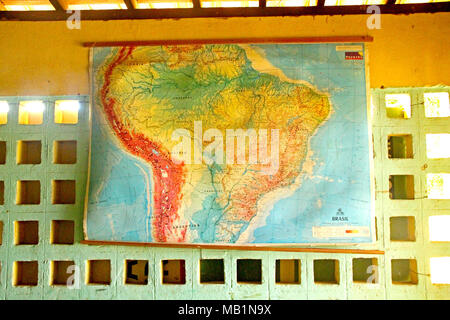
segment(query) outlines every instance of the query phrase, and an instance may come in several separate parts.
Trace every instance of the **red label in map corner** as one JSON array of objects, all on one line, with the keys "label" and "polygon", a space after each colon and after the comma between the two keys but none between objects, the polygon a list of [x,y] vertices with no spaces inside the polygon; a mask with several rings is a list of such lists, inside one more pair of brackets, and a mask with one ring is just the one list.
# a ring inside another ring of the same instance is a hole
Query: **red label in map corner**
[{"label": "red label in map corner", "polygon": [[345,60],[363,60],[363,56],[362,52],[345,52]]}]

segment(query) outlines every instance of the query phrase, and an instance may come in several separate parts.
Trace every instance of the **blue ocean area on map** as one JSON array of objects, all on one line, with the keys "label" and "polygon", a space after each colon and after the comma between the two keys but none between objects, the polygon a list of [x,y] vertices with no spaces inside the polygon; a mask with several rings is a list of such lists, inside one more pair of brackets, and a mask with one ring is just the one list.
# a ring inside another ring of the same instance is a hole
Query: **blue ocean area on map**
[{"label": "blue ocean area on map", "polygon": [[[151,188],[147,187],[144,170],[151,182],[151,171],[148,165],[142,161],[132,157],[115,145],[112,140],[112,136],[107,133],[106,129],[99,125],[98,115],[93,112],[92,144],[96,146],[99,156],[92,157],[90,178],[92,182],[89,196],[90,214],[87,228],[90,234],[101,235],[101,238],[119,241],[151,241]],[[107,180],[102,179],[105,175],[109,175]],[[123,173],[127,173],[124,179]]]}]

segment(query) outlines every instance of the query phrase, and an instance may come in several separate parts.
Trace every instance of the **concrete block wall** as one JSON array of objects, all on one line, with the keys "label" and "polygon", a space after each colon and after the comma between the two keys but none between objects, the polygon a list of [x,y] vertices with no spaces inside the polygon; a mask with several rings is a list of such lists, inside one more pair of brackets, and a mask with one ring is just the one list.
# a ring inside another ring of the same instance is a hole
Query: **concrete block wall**
[{"label": "concrete block wall", "polygon": [[[6,141],[6,164],[0,164],[0,181],[4,181],[4,204],[0,206],[0,221],[3,226],[0,249],[0,299],[450,299],[450,285],[431,284],[429,259],[433,257],[450,256],[450,242],[430,243],[428,232],[428,217],[432,215],[450,215],[450,200],[432,200],[426,198],[426,173],[450,172],[450,159],[426,159],[425,133],[450,133],[450,118],[426,118],[423,109],[423,92],[438,91],[450,92],[448,87],[435,88],[420,88],[380,89],[372,90],[372,123],[376,188],[376,202],[377,241],[370,245],[341,247],[349,248],[385,250],[385,254],[340,254],[304,252],[266,252],[256,251],[110,246],[91,246],[80,244],[82,239],[83,209],[88,163],[89,137],[89,100],[87,96],[41,97],[0,97],[0,101],[5,100],[9,103],[8,123],[0,126],[0,141]],[[412,119],[392,119],[386,117],[384,95],[388,93],[404,92],[411,95]],[[18,102],[31,99],[45,101],[44,121],[42,125],[18,125]],[[414,155],[412,159],[389,159],[387,155],[387,138],[388,134],[412,134]],[[389,196],[389,174],[405,174],[414,175],[414,200],[392,200]],[[81,103],[78,124],[54,124],[54,102],[60,99],[78,99]],[[41,140],[41,164],[31,165],[16,165],[16,146],[18,140]],[[41,186],[40,205],[16,205],[16,186],[17,180],[40,180]],[[413,216],[415,220],[415,241],[390,241],[390,217]],[[52,261],[73,261],[77,268],[74,274],[79,275],[79,286],[51,285],[53,276]],[[397,284],[392,281],[392,259],[414,259],[417,265],[416,274],[417,284]],[[276,261],[280,259],[300,259],[300,284],[276,284]],[[76,180],[76,204],[51,204],[52,180]],[[200,263],[200,259],[224,259],[224,283],[200,283]],[[29,286],[14,285],[14,264],[18,261],[38,261],[38,280],[36,285]],[[53,164],[53,142],[59,140],[77,140],[77,164]],[[39,228],[39,241],[37,245],[15,245],[15,225],[16,221],[37,221]],[[261,261],[261,280],[258,284],[238,282],[237,263],[238,259],[255,259]],[[162,260],[180,259],[185,261],[185,284],[163,284]],[[74,222],[74,244],[51,244],[51,223],[56,220],[69,220]],[[148,260],[148,280],[146,285],[126,284],[126,260]],[[110,260],[110,284],[87,284],[90,260]],[[354,281],[354,259],[375,259],[377,267],[375,283]],[[315,281],[315,260],[335,259],[337,283],[319,283]]]}]

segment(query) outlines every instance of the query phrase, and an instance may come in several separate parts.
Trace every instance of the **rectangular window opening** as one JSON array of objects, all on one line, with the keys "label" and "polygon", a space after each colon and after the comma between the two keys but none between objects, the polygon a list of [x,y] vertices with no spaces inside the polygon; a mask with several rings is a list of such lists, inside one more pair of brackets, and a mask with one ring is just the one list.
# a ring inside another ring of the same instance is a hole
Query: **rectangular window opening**
[{"label": "rectangular window opening", "polygon": [[450,199],[450,173],[430,173],[426,175],[427,185],[427,199]]},{"label": "rectangular window opening", "polygon": [[414,200],[414,175],[389,175],[389,194],[391,199],[398,200],[396,199],[405,200]]},{"label": "rectangular window opening", "polygon": [[450,134],[446,133],[440,133],[438,134],[426,134],[426,146],[427,158],[431,159],[435,159],[450,158]]},{"label": "rectangular window opening", "polygon": [[51,225],[50,244],[59,244],[72,245],[74,242],[74,221],[68,220],[52,220]]},{"label": "rectangular window opening", "polygon": [[52,180],[52,204],[75,204],[76,196],[76,185],[75,180]]},{"label": "rectangular window opening", "polygon": [[379,283],[376,275],[378,270],[377,271],[378,265],[378,258],[356,258],[352,260],[353,280],[353,282],[358,283]]},{"label": "rectangular window opening", "polygon": [[450,115],[449,92],[433,92],[431,93],[424,93],[424,98],[425,116],[430,118],[441,117],[449,117]]},{"label": "rectangular window opening", "polygon": [[162,283],[165,284],[186,284],[185,264],[185,260],[162,260],[162,274],[163,272]]},{"label": "rectangular window opening", "polygon": [[45,107],[44,103],[41,101],[21,101],[19,105],[19,124],[28,125],[39,125],[43,123],[43,114]]},{"label": "rectangular window opening", "polygon": [[17,181],[16,204],[21,205],[35,205],[40,204],[40,180],[31,180],[27,181],[25,180],[21,180]]},{"label": "rectangular window opening", "polygon": [[25,141],[21,140],[17,142],[17,164],[41,164],[41,152],[42,146],[41,141],[37,140],[38,141]]},{"label": "rectangular window opening", "polygon": [[276,274],[275,276],[277,284],[301,284],[301,272],[300,268],[301,268],[300,260],[296,259],[281,259],[276,261],[276,271],[275,269]]},{"label": "rectangular window opening", "polygon": [[413,158],[412,134],[405,134],[401,135],[388,135],[388,157],[392,159],[397,158],[409,159]]},{"label": "rectangular window opening", "polygon": [[262,261],[259,259],[237,259],[237,282],[244,284],[262,284]]},{"label": "rectangular window opening", "polygon": [[51,278],[50,285],[53,286],[67,286],[69,278],[70,277],[72,276],[74,270],[73,269],[75,265],[74,261],[51,261],[50,280]]},{"label": "rectangular window opening", "polygon": [[450,284],[450,257],[446,256],[447,257],[434,257],[430,258],[430,271],[431,283],[434,284],[443,284],[447,285]]},{"label": "rectangular window opening", "polygon": [[87,284],[92,285],[110,285],[111,281],[111,265],[110,260],[87,260]]},{"label": "rectangular window opening", "polygon": [[80,108],[80,104],[78,100],[59,100],[55,102],[55,123],[64,124],[78,124],[78,112]]},{"label": "rectangular window opening", "polygon": [[415,259],[391,259],[392,277],[392,284],[417,284],[418,282],[417,263]]},{"label": "rectangular window opening", "polygon": [[339,267],[339,260],[329,259],[321,259],[319,260],[314,260],[314,282],[320,284],[339,284],[340,280]]},{"label": "rectangular window opening", "polygon": [[54,141],[54,146],[53,144],[54,149],[53,158],[53,163],[56,164],[75,164],[77,160],[77,143],[76,139],[71,141]]},{"label": "rectangular window opening", "polygon": [[433,216],[429,216],[429,240],[433,242],[439,242],[450,241],[450,215],[437,215]]},{"label": "rectangular window opening", "polygon": [[13,286],[38,286],[38,261],[15,261],[13,269]]},{"label": "rectangular window opening", "polygon": [[148,260],[125,260],[125,284],[138,285],[148,285]]},{"label": "rectangular window opening", "polygon": [[397,217],[390,217],[390,241],[416,241],[415,232],[415,218],[412,216],[401,216]]},{"label": "rectangular window opening", "polygon": [[407,119],[411,118],[411,98],[409,94],[388,94],[385,96],[386,106],[386,114],[388,118]]},{"label": "rectangular window opening", "polygon": [[225,283],[224,268],[224,259],[200,259],[200,283],[205,284],[221,284]]},{"label": "rectangular window opening", "polygon": [[38,221],[15,221],[14,224],[15,235],[14,238],[16,245],[37,245],[39,242],[39,230]]}]

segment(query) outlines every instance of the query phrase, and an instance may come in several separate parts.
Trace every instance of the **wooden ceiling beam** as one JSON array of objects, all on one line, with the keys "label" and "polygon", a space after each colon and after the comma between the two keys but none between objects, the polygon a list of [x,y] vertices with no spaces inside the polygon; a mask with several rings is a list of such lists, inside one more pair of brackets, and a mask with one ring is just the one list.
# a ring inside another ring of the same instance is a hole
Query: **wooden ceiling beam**
[{"label": "wooden ceiling beam", "polygon": [[65,10],[61,4],[58,0],[49,0],[49,1],[53,7],[54,7],[56,11],[65,11]]},{"label": "wooden ceiling beam", "polygon": [[123,0],[128,10],[134,10],[135,8],[132,0]]},{"label": "wooden ceiling beam", "polygon": [[[358,6],[290,7],[268,7],[264,8],[258,7],[236,8],[201,8],[179,9],[147,9],[125,10],[81,10],[81,16],[82,20],[122,20],[145,19],[153,19],[213,17],[253,17],[276,16],[330,15],[366,15],[368,5]],[[406,14],[423,13],[450,12],[450,2],[442,2],[440,3],[411,4],[379,5],[381,14]],[[0,20],[19,21],[59,21],[66,20],[68,16],[66,11],[0,11]]]}]

